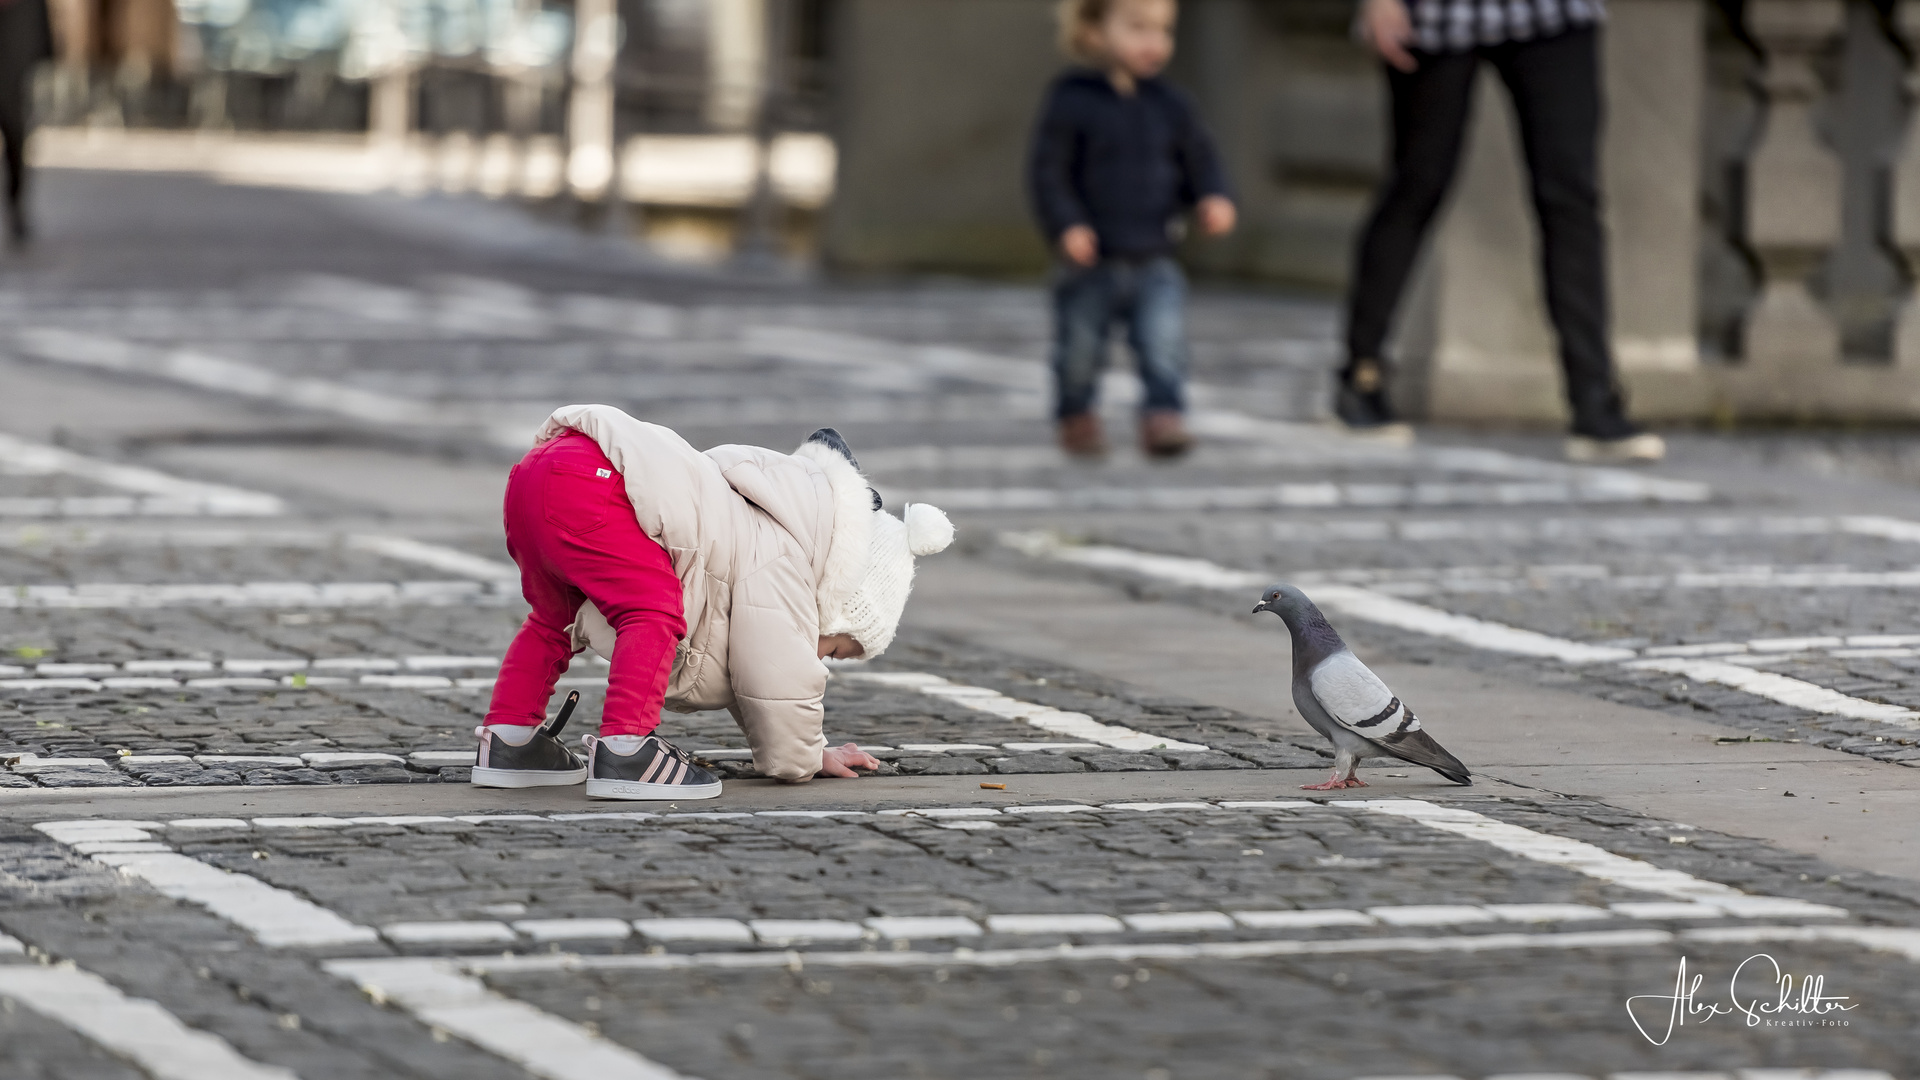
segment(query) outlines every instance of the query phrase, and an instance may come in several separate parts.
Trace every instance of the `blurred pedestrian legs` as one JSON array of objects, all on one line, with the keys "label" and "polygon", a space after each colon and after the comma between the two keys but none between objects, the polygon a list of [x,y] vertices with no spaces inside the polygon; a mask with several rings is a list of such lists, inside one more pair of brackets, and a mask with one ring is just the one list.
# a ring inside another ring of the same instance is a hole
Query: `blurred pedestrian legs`
[{"label": "blurred pedestrian legs", "polygon": [[32,74],[37,64],[53,57],[53,44],[46,0],[0,0],[0,141],[3,145],[7,183],[4,191],[7,234],[11,246],[22,246],[30,236],[26,202],[26,161],[25,148],[30,114]]},{"label": "blurred pedestrian legs", "polygon": [[1558,341],[1573,426],[1566,453],[1577,460],[1655,461],[1665,454],[1663,441],[1629,421],[1610,352],[1604,242],[1599,218],[1598,141],[1602,110],[1598,49],[1603,0],[1519,0],[1494,6],[1468,0],[1362,0],[1358,29],[1385,63],[1392,108],[1391,171],[1359,243],[1348,310],[1347,359],[1335,400],[1335,413],[1352,429],[1378,428],[1397,422],[1385,392],[1383,345],[1421,243],[1456,172],[1478,70],[1483,60],[1497,72],[1512,98],[1540,234],[1545,298]]}]

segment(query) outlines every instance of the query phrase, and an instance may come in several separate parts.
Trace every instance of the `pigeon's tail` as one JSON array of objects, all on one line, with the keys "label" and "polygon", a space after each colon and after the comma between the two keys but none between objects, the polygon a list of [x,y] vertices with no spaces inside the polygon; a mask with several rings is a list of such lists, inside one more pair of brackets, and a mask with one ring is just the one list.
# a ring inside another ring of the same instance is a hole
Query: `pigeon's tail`
[{"label": "pigeon's tail", "polygon": [[1472,782],[1470,773],[1465,765],[1443,748],[1422,729],[1415,727],[1409,730],[1396,731],[1375,740],[1381,747],[1394,756],[1411,763],[1428,767],[1454,783],[1470,786]]}]

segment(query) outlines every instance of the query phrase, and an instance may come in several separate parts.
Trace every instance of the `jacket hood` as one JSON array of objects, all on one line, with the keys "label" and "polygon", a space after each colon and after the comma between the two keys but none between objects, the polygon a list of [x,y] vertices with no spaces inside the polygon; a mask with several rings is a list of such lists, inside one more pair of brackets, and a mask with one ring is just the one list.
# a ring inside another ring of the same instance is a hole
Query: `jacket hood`
[{"label": "jacket hood", "polygon": [[830,485],[833,507],[832,531],[825,563],[816,592],[822,627],[832,612],[840,609],[866,576],[878,498],[835,432],[832,440],[810,439],[795,450],[793,456],[812,463],[824,472]]}]

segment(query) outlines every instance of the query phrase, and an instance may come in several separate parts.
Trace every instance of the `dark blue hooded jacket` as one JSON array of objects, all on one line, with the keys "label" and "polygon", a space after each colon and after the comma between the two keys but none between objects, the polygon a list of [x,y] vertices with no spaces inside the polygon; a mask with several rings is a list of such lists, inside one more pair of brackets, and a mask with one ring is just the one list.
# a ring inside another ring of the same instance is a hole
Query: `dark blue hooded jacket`
[{"label": "dark blue hooded jacket", "polygon": [[1158,78],[1138,80],[1133,96],[1120,95],[1103,72],[1080,68],[1064,72],[1050,87],[1035,131],[1029,163],[1029,189],[1035,213],[1049,244],[1072,225],[1089,224],[1099,237],[1101,257],[1141,258],[1168,253],[1176,243],[1175,222],[1202,197],[1229,194],[1216,149],[1186,95]]}]

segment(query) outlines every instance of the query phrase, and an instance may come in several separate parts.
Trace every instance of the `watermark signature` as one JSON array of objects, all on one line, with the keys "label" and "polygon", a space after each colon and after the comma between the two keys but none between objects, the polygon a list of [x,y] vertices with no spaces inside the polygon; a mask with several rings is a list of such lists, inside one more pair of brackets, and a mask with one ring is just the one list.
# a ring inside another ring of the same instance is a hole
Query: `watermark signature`
[{"label": "watermark signature", "polygon": [[1719,1016],[1742,1015],[1746,1027],[1850,1027],[1850,1021],[1838,1015],[1860,1007],[1847,996],[1831,996],[1824,994],[1824,975],[1795,975],[1783,970],[1770,954],[1760,953],[1749,957],[1736,968],[1729,982],[1727,1004],[1705,999],[1700,990],[1706,976],[1697,973],[1689,976],[1687,958],[1681,957],[1672,994],[1630,996],[1626,1001],[1626,1009],[1636,1028],[1653,1046],[1665,1045],[1677,1028],[1690,1022],[1699,1025]]}]

